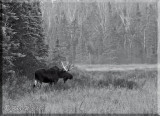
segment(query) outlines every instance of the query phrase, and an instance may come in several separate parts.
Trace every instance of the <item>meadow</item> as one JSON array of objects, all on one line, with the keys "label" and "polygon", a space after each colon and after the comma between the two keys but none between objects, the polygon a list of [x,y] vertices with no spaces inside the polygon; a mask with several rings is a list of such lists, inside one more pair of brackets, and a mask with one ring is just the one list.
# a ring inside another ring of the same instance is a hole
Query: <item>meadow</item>
[{"label": "meadow", "polygon": [[24,113],[41,114],[64,114],[76,113],[80,114],[84,113],[91,114],[113,114],[111,113],[118,114],[157,114],[157,70],[142,70],[120,71],[89,71],[91,72],[83,71],[76,70],[72,72],[74,78],[73,80],[69,80],[64,84],[62,80],[59,80],[57,85],[53,85],[51,88],[48,84],[43,84],[41,88],[37,87],[34,91],[32,87],[33,82],[25,77],[21,77],[21,84],[17,84],[17,80],[11,84],[5,84],[3,87],[3,114],[12,113],[16,113],[20,114]]}]

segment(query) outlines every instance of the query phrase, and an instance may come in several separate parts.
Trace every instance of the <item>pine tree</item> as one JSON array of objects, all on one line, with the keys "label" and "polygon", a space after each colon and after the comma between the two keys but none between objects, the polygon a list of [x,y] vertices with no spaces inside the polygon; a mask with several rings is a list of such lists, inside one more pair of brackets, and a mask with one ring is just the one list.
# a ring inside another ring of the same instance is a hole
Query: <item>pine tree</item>
[{"label": "pine tree", "polygon": [[31,77],[33,76],[29,74],[33,74],[35,70],[43,64],[42,62],[41,64],[41,59],[44,59],[45,56],[47,56],[47,46],[45,43],[45,38],[43,29],[42,24],[43,23],[42,18],[42,14],[40,8],[40,4],[37,0],[37,2],[32,2],[29,0],[21,2],[15,2],[15,8],[13,8],[13,12],[16,13],[16,14],[19,19],[14,22],[13,28],[17,33],[13,36],[13,40],[19,44],[18,49],[12,49],[13,52],[18,52],[25,55],[25,57],[19,57],[18,55],[14,61],[15,69],[19,74],[26,75],[29,77]]},{"label": "pine tree", "polygon": [[3,11],[2,14],[2,23],[1,21],[2,25],[2,31],[3,41],[1,37],[2,47],[3,52],[2,56],[3,62],[2,61],[3,65],[3,72],[2,70],[3,78],[3,82],[6,82],[4,81],[12,75],[9,75],[14,73],[13,66],[14,66],[13,61],[15,58],[17,56],[22,57],[20,56],[22,55],[17,52],[12,52],[12,49],[18,49],[16,48],[20,45],[18,44],[14,41],[13,42],[13,37],[16,33],[16,31],[12,28],[13,24],[12,22],[16,21],[17,19],[18,21],[18,18],[14,12],[12,10],[14,7],[15,3],[13,2],[6,2],[4,1],[1,3],[2,7],[1,11]]}]

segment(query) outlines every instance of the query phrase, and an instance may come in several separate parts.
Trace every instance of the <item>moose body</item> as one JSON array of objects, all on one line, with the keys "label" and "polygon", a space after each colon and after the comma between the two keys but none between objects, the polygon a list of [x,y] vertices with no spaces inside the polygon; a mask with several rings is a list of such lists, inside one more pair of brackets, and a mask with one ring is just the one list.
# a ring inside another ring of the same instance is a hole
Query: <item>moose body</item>
[{"label": "moose body", "polygon": [[53,82],[55,85],[58,81],[58,72],[55,70],[47,69],[49,70],[44,69],[40,69],[36,71],[35,74],[35,81],[33,86],[35,87],[38,81],[41,85],[43,81],[43,83],[49,83],[51,86]]},{"label": "moose body", "polygon": [[35,79],[33,87],[35,87],[38,82],[41,84],[43,83],[41,82],[45,83],[49,83],[51,86],[53,82],[55,85],[61,77],[64,81],[64,84],[68,79],[72,79],[73,77],[68,71],[70,70],[68,69],[67,71],[66,66],[65,68],[62,62],[62,65],[64,69],[61,69],[56,66],[53,67],[48,69],[40,69],[35,72]]}]

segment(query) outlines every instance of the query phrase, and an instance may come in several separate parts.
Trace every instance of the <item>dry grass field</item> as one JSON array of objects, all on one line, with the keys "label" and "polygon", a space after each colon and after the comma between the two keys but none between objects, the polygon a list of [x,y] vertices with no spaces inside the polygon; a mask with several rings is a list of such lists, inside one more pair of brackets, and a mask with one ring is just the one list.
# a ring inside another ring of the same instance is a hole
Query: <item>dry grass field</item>
[{"label": "dry grass field", "polygon": [[24,84],[17,86],[17,88],[10,89],[11,92],[7,91],[9,90],[9,85],[3,86],[3,114],[12,113],[20,113],[18,114],[27,113],[33,113],[33,114],[37,113],[41,114],[44,113],[51,114],[55,113],[60,114],[67,113],[85,113],[108,114],[112,113],[119,114],[153,114],[157,113],[157,71],[153,70],[148,71],[140,70],[132,70],[134,71],[119,72],[121,71],[112,72],[114,71],[104,72],[87,72],[83,71],[79,72],[73,72],[74,78],[75,79],[67,81],[64,85],[62,80],[59,81],[58,84],[51,87],[45,84],[40,88],[37,87],[33,92],[32,86],[31,88],[32,82],[27,80]]}]

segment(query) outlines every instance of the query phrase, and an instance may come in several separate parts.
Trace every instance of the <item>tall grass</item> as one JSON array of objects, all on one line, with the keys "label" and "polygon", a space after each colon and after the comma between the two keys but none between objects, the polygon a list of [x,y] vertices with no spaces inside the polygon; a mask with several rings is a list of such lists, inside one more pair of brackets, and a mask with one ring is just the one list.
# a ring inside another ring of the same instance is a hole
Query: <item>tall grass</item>
[{"label": "tall grass", "polygon": [[[46,84],[45,84],[40,88],[37,87],[34,91],[31,87],[32,84],[31,81],[27,81],[17,87],[12,87],[11,91],[15,92],[6,91],[9,90],[9,85],[3,86],[3,112],[6,113],[34,113],[32,114],[41,113],[39,114],[45,113],[49,114],[56,113],[101,113],[99,114],[108,113],[119,113],[117,114],[124,113],[122,114],[129,113],[157,113],[157,87],[156,83],[157,77],[157,71],[147,71],[149,72],[141,71],[131,71],[129,72],[92,72],[88,73],[86,72],[73,72],[74,78],[75,79],[67,81],[64,85],[62,80],[59,81],[58,84],[53,86],[52,88]],[[133,88],[130,88],[126,85],[130,82],[134,83]],[[119,79],[122,83],[118,84],[116,83]],[[124,86],[121,85],[123,82]]]}]

